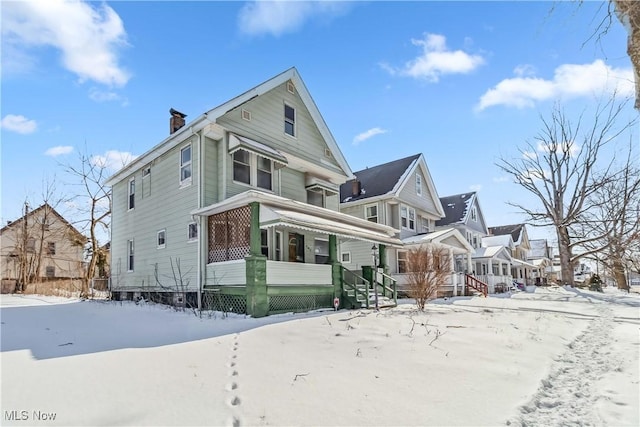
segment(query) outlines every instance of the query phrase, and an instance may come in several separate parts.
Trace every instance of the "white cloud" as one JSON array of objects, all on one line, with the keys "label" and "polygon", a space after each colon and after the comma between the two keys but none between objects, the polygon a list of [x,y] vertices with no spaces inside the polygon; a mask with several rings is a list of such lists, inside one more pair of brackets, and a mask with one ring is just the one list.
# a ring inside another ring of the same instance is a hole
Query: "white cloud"
[{"label": "white cloud", "polygon": [[123,152],[115,150],[109,150],[103,155],[96,155],[91,158],[91,163],[99,167],[103,167],[107,169],[115,171],[118,170],[137,158],[138,156],[132,154],[128,152]]},{"label": "white cloud", "polygon": [[480,184],[472,184],[474,185],[470,185],[469,189],[472,191],[477,192],[478,192],[482,189],[482,185]]},{"label": "white cloud", "polygon": [[128,100],[120,95],[114,92],[110,91],[103,91],[98,89],[94,87],[89,90],[89,98],[96,102],[104,102],[121,101],[122,105],[124,106],[128,105]]},{"label": "white cloud", "polygon": [[537,73],[535,67],[529,64],[521,64],[517,66],[516,66],[513,72],[516,76],[520,77],[533,76]]},{"label": "white cloud", "polygon": [[278,36],[298,30],[308,21],[314,18],[330,19],[343,14],[351,7],[347,2],[321,1],[253,1],[244,5],[238,16],[238,25],[241,32],[251,35],[270,34],[274,36]]},{"label": "white cloud", "polygon": [[495,177],[492,179],[494,183],[500,183],[507,182],[509,181],[509,177],[504,175],[497,177]]},{"label": "white cloud", "polygon": [[[411,39],[413,44],[422,48],[421,54],[412,60],[407,62],[403,67],[398,68],[390,66],[386,64],[381,64],[381,67],[393,75],[397,74],[425,80],[438,83],[440,76],[448,74],[466,74],[473,71],[485,62],[484,58],[479,55],[470,54],[461,50],[449,50],[446,45],[446,39],[444,35],[424,33],[424,39]],[[465,43],[469,44],[469,40],[465,40]]]},{"label": "white cloud", "polygon": [[13,67],[17,67],[16,61],[23,61],[28,48],[33,47],[50,46],[60,51],[64,67],[78,76],[81,82],[88,80],[111,86],[124,86],[130,78],[130,74],[119,65],[118,48],[126,45],[126,33],[122,21],[113,9],[104,3],[94,6],[85,2],[56,0],[41,1],[37,0],[25,0],[17,2],[3,2],[2,19],[2,35],[4,40],[3,47],[8,46],[14,54],[9,60]]},{"label": "white cloud", "polygon": [[533,70],[530,66],[523,68],[517,67],[514,71],[517,77],[503,80],[482,95],[476,109],[483,110],[492,106],[501,105],[519,108],[533,107],[536,102],[554,99],[562,97],[571,98],[597,95],[616,92],[623,96],[631,96],[634,92],[634,79],[632,70],[628,68],[614,68],[607,65],[601,60],[596,60],[590,64],[565,64],[555,68],[553,80],[546,80],[539,77],[529,76]]},{"label": "white cloud", "polygon": [[356,145],[376,135],[381,134],[387,133],[388,131],[384,129],[377,127],[370,129],[355,136],[353,140],[353,144]]},{"label": "white cloud", "polygon": [[71,146],[58,146],[48,149],[44,154],[52,157],[56,157],[60,155],[64,155],[73,152],[73,147]]},{"label": "white cloud", "polygon": [[21,115],[8,114],[1,120],[0,124],[3,129],[14,132],[23,134],[27,134],[35,132],[37,128],[37,124],[35,120],[31,120]]}]

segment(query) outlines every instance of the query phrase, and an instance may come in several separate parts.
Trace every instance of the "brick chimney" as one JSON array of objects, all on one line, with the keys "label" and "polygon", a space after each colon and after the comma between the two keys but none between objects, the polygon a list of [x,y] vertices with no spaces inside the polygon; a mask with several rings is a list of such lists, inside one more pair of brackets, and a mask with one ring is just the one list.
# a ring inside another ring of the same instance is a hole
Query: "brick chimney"
[{"label": "brick chimney", "polygon": [[357,197],[360,195],[361,191],[361,182],[357,179],[356,179],[352,181],[352,197]]},{"label": "brick chimney", "polygon": [[172,134],[181,128],[185,125],[185,119],[184,119],[187,115],[180,112],[172,108],[170,110],[171,117],[170,120],[170,134]]}]

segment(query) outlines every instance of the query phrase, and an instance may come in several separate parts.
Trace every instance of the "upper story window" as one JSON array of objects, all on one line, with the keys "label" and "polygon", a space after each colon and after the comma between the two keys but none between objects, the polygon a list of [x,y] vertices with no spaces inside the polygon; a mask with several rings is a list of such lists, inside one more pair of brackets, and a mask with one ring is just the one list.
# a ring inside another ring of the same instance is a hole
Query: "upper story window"
[{"label": "upper story window", "polygon": [[273,190],[273,162],[269,159],[249,152],[244,150],[239,150],[233,153],[233,180],[244,184],[251,185],[268,190]]},{"label": "upper story window", "polygon": [[418,196],[422,196],[422,178],[420,174],[418,173],[416,173],[416,193]]},{"label": "upper story window", "polygon": [[56,243],[54,242],[48,242],[47,247],[47,254],[51,255],[55,255],[56,253]]},{"label": "upper story window", "polygon": [[191,183],[192,175],[192,154],[191,147],[190,145],[181,149],[180,160],[180,185],[185,185]]},{"label": "upper story window", "polygon": [[401,227],[407,229],[415,231],[415,209],[407,206],[401,206]]},{"label": "upper story window", "polygon": [[198,230],[197,223],[193,222],[188,224],[188,242],[197,241],[198,237]]},{"label": "upper story window", "polygon": [[477,222],[478,218],[477,217],[477,210],[475,206],[471,208],[471,220],[475,222]]},{"label": "upper story window", "polygon": [[246,151],[242,150],[237,150],[233,155],[233,177],[234,181],[241,182],[246,184],[250,184],[250,169],[250,153]]},{"label": "upper story window", "polygon": [[257,156],[257,175],[256,179],[257,187],[269,190],[272,190],[272,160],[268,159],[261,156]]},{"label": "upper story window", "polygon": [[131,178],[129,181],[128,188],[128,208],[129,210],[134,209],[135,205],[135,178]]},{"label": "upper story window", "polygon": [[284,108],[284,129],[285,133],[291,136],[296,136],[295,129],[295,109],[285,103]]},{"label": "upper story window", "polygon": [[378,223],[378,206],[376,205],[370,205],[365,207],[365,219],[371,222]]},{"label": "upper story window", "polygon": [[26,252],[30,253],[34,253],[35,251],[35,244],[36,242],[34,238],[28,238],[26,244]]}]

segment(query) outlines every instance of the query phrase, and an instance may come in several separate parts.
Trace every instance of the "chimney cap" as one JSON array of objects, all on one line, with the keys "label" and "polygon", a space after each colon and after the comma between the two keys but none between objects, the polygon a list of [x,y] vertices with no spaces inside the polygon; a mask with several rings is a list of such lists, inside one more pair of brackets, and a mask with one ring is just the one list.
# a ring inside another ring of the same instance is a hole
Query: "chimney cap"
[{"label": "chimney cap", "polygon": [[169,111],[172,116],[178,116],[182,118],[186,117],[187,115],[176,110],[172,108],[171,107],[170,111]]}]

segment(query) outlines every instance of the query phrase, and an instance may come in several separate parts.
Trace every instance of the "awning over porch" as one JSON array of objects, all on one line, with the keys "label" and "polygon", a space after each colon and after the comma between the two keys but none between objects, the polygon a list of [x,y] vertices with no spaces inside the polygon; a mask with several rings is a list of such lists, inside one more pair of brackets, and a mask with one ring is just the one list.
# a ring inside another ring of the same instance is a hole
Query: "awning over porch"
[{"label": "awning over porch", "polygon": [[517,267],[523,267],[531,269],[535,269],[539,268],[539,267],[533,264],[516,258],[512,258],[512,264]]},{"label": "awning over porch", "polygon": [[283,226],[324,234],[332,234],[340,237],[385,244],[393,246],[400,246],[400,240],[382,233],[356,225],[311,215],[305,213],[263,205],[260,205],[260,223],[261,227],[268,227]]}]

